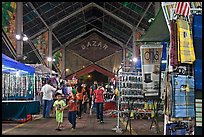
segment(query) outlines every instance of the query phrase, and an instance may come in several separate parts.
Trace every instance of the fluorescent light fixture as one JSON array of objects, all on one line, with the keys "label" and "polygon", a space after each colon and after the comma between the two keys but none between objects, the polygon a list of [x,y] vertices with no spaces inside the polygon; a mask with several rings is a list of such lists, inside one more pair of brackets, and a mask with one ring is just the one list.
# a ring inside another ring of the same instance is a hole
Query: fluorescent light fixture
[{"label": "fluorescent light fixture", "polygon": [[20,76],[20,72],[18,71],[16,71],[16,77],[19,77]]},{"label": "fluorescent light fixture", "polygon": [[133,61],[136,62],[137,62],[137,58],[133,58]]},{"label": "fluorescent light fixture", "polygon": [[51,59],[53,58],[49,57],[48,56],[47,61],[51,62],[53,60]]},{"label": "fluorescent light fixture", "polygon": [[21,39],[21,36],[20,35],[16,35],[16,39],[19,40]]}]

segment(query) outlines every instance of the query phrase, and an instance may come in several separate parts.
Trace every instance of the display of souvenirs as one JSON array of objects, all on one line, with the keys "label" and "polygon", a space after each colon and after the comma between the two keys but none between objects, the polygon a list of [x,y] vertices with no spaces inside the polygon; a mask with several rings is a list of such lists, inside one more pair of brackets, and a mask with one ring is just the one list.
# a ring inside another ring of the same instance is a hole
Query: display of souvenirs
[{"label": "display of souvenirs", "polygon": [[19,76],[14,73],[3,73],[2,76],[2,99],[20,99],[33,98],[34,94],[33,93],[34,82],[33,75],[24,74]]}]

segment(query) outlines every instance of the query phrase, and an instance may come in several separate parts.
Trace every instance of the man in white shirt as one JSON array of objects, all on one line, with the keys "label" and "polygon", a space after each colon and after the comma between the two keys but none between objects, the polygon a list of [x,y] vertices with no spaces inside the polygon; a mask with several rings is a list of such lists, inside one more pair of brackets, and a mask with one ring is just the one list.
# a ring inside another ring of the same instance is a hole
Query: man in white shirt
[{"label": "man in white shirt", "polygon": [[43,106],[42,112],[43,110],[43,118],[49,118],[50,116],[49,117],[50,110],[52,106],[53,100],[53,94],[57,89],[52,86],[51,85],[51,80],[48,80],[47,84],[45,84],[42,88],[41,92],[43,93],[43,97],[42,98],[43,102],[41,103],[43,103],[42,108]]}]

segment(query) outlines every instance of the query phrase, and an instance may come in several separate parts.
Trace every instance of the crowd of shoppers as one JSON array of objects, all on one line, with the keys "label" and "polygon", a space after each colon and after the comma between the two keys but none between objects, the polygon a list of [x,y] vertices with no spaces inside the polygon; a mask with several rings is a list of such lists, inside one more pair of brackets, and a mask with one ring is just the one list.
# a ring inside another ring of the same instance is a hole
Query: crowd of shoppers
[{"label": "crowd of shoppers", "polygon": [[59,85],[57,87],[51,83],[51,80],[48,80],[46,84],[43,86],[41,91],[43,104],[42,105],[42,110],[43,118],[49,118],[50,116],[50,111],[52,107],[54,108],[57,125],[57,126],[56,130],[60,131],[61,129],[61,124],[63,121],[63,110],[65,112],[66,107],[68,109],[67,114],[68,112],[68,120],[72,125],[72,130],[74,131],[76,127],[76,118],[81,119],[83,115],[87,114],[87,109],[91,110],[93,109],[96,114],[96,120],[100,123],[104,123],[103,118],[103,114],[104,92],[104,88],[102,85],[98,85],[97,81],[94,81],[93,85],[91,85],[79,82],[76,84],[67,83],[66,81],[61,81]]}]

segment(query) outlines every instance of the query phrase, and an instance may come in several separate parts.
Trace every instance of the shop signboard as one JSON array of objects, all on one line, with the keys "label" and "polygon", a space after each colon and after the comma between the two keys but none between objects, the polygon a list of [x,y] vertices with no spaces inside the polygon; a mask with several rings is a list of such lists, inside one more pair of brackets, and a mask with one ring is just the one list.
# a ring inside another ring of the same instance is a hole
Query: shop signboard
[{"label": "shop signboard", "polygon": [[141,53],[142,69],[143,88],[145,95],[145,97],[158,97],[159,95],[159,83],[160,73],[160,69],[162,54],[163,45],[142,45],[140,49]]}]

